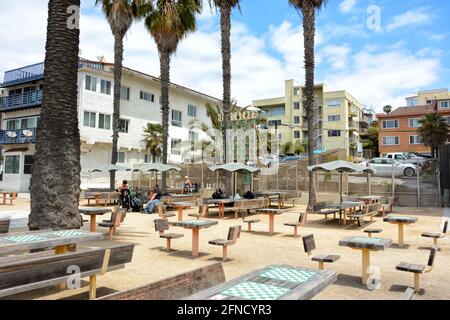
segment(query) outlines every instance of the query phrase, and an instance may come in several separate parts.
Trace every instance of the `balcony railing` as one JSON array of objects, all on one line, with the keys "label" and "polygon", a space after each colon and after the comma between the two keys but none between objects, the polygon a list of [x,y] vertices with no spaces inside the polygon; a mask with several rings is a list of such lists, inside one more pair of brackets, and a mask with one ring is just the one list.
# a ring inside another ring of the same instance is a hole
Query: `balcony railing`
[{"label": "balcony railing", "polygon": [[44,62],[25,67],[23,67],[5,72],[3,85],[4,87],[19,84],[25,82],[37,80],[42,79],[44,75]]},{"label": "balcony railing", "polygon": [[355,131],[358,130],[358,123],[355,121],[349,121],[349,130]]},{"label": "balcony railing", "polygon": [[0,112],[12,111],[23,108],[38,106],[42,103],[43,93],[41,89],[37,91],[33,91],[27,92],[21,94],[17,94],[0,98]]},{"label": "balcony railing", "polygon": [[0,130],[0,145],[13,144],[23,144],[36,143],[36,128],[26,128],[28,129],[8,130]]}]

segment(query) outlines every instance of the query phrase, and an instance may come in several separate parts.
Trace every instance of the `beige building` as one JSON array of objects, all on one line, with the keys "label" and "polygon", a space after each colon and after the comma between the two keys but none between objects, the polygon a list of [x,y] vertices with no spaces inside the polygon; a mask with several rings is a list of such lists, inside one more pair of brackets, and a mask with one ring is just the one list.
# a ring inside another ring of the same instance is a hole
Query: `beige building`
[{"label": "beige building", "polygon": [[446,100],[450,99],[450,92],[446,89],[436,89],[432,90],[428,90],[420,91],[414,96],[406,98],[407,107],[423,106],[432,104],[436,101],[442,100]]},{"label": "beige building", "polygon": [[[314,125],[316,129],[315,142],[317,152],[322,152],[340,148],[347,149],[347,157],[354,157],[362,153],[360,134],[364,134],[369,126],[370,116],[365,110],[362,104],[349,93],[345,91],[328,91],[325,84],[316,84],[315,89],[315,114]],[[294,145],[298,142],[306,145],[308,128],[303,92],[304,86],[296,85],[293,80],[286,80],[284,96],[276,98],[257,100],[253,101],[252,106],[261,110],[263,116],[267,118],[269,127],[275,127],[281,144],[291,143]]]}]

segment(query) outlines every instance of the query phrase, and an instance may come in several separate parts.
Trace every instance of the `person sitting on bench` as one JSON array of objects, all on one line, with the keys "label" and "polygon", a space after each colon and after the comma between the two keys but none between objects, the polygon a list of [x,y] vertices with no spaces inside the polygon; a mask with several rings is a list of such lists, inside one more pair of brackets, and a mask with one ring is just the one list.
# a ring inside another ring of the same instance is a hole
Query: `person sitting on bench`
[{"label": "person sitting on bench", "polygon": [[161,203],[161,197],[162,195],[158,184],[156,184],[152,192],[150,200],[149,200],[144,208],[144,212],[149,213],[153,213],[154,210],[157,205]]}]

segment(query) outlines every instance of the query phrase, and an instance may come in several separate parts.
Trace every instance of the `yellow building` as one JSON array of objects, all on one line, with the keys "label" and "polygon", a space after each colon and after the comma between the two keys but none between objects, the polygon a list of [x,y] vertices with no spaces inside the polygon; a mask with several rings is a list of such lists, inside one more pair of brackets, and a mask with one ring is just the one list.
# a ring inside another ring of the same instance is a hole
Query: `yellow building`
[{"label": "yellow building", "polygon": [[423,106],[432,104],[434,101],[439,100],[446,100],[450,99],[450,92],[446,89],[436,89],[432,90],[428,90],[420,91],[414,96],[406,98],[406,102],[408,107],[419,106]]},{"label": "yellow building", "polygon": [[[339,148],[347,150],[347,156],[358,156],[361,152],[360,133],[365,134],[371,119],[361,103],[346,91],[327,91],[326,84],[316,84],[315,89],[315,117],[314,121],[315,135],[315,143],[318,153]],[[296,85],[293,80],[285,80],[285,97],[257,100],[253,101],[252,106],[261,110],[263,116],[267,118],[269,127],[276,127],[281,145],[291,142],[293,146],[298,141],[306,145],[308,129],[306,114],[304,107],[304,86]]]}]

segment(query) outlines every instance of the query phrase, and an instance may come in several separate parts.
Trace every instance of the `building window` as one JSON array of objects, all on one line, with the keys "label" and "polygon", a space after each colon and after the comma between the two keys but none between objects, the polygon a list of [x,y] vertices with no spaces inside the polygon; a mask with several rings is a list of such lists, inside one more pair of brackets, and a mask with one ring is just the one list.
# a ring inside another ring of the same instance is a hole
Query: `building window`
[{"label": "building window", "polygon": [[446,109],[450,108],[450,101],[448,100],[446,101],[440,101],[439,105],[440,109]]},{"label": "building window", "polygon": [[96,126],[96,114],[97,113],[93,112],[84,111],[84,126],[89,127],[95,128]]},{"label": "building window", "polygon": [[420,118],[410,118],[409,121],[409,127],[412,128],[419,128],[421,126],[419,122]]},{"label": "building window", "polygon": [[119,132],[124,133],[128,133],[129,131],[129,122],[131,121],[124,119],[120,119],[119,122]]},{"label": "building window", "polygon": [[192,105],[188,105],[188,115],[189,117],[193,117],[196,118],[197,116],[197,107]]},{"label": "building window", "polygon": [[181,146],[182,140],[180,139],[172,139],[171,142],[171,154],[174,155],[181,155]]},{"label": "building window", "polygon": [[97,78],[87,75],[86,74],[85,84],[85,88],[86,90],[96,92],[97,82]]},{"label": "building window", "polygon": [[154,102],[155,98],[154,94],[153,94],[149,92],[144,91],[140,91],[140,99],[142,100],[151,101],[149,102]]},{"label": "building window", "polygon": [[331,107],[338,107],[342,104],[341,103],[339,99],[331,99],[327,101],[328,106]]},{"label": "building window", "polygon": [[328,137],[340,137],[341,135],[341,131],[339,130],[329,130],[328,133]]},{"label": "building window", "polygon": [[99,119],[98,128],[108,130],[112,129],[111,128],[111,116],[109,115],[103,114],[99,114]]},{"label": "building window", "polygon": [[118,152],[117,155],[118,155],[117,159],[117,163],[121,163],[121,164],[125,163],[125,152]]},{"label": "building window", "polygon": [[294,139],[300,139],[300,131],[294,131]]},{"label": "building window", "polygon": [[12,156],[5,156],[5,174],[19,174],[20,166],[20,156],[18,155],[14,155]]},{"label": "building window", "polygon": [[111,95],[111,81],[105,80],[102,79],[101,82],[101,91],[100,91],[102,94]]},{"label": "building window", "polygon": [[193,143],[194,143],[198,142],[199,138],[199,136],[197,132],[193,131],[189,131],[189,141]]},{"label": "building window", "polygon": [[383,137],[382,141],[383,143],[383,145],[399,145],[400,143],[400,138],[397,136],[386,136],[388,137]]},{"label": "building window", "polygon": [[11,120],[7,120],[6,123],[6,130],[16,130],[20,129],[20,120],[18,119],[15,119]]},{"label": "building window", "polygon": [[414,136],[409,136],[409,144],[412,145],[417,145],[422,144],[422,140],[421,140],[420,136],[416,135],[412,135]]},{"label": "building window", "polygon": [[298,116],[294,116],[294,124],[300,124],[300,117]]},{"label": "building window", "polygon": [[270,126],[281,125],[281,120],[270,120],[269,122],[268,120],[268,125]]},{"label": "building window", "polygon": [[294,102],[293,107],[294,105],[294,110],[300,110],[300,102]]},{"label": "building window", "polygon": [[182,125],[182,115],[181,111],[176,110],[172,110],[172,125],[174,126],[181,127]]},{"label": "building window", "polygon": [[408,98],[410,99],[406,99],[407,103],[408,108],[409,107],[413,107],[418,105],[418,99],[416,98]]},{"label": "building window", "polygon": [[278,136],[278,140],[280,140],[281,141],[283,137],[282,133],[279,133]]},{"label": "building window", "polygon": [[299,96],[300,94],[300,88],[294,88],[293,91],[294,96]]},{"label": "building window", "polygon": [[130,88],[128,87],[121,86],[121,90],[120,92],[122,101],[123,100],[125,100],[129,101],[130,99]]},{"label": "building window", "polygon": [[34,159],[33,155],[25,155],[24,160],[24,174],[31,174],[32,172],[32,166],[34,162]]},{"label": "building window", "polygon": [[398,128],[399,126],[399,121],[397,120],[384,120],[383,122],[382,120],[382,125],[383,129],[391,129]]},{"label": "building window", "polygon": [[432,103],[436,100],[432,99],[427,99],[426,102],[427,106],[428,105],[434,104]]},{"label": "building window", "polygon": [[328,115],[328,120],[329,122],[333,122],[340,121],[340,115],[330,115],[329,117]]}]

